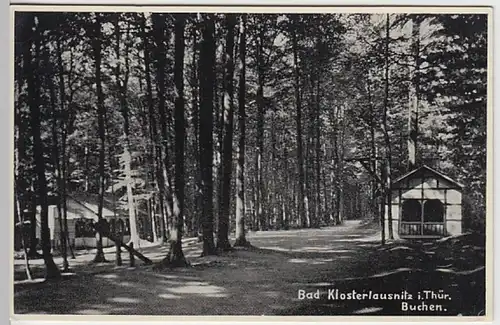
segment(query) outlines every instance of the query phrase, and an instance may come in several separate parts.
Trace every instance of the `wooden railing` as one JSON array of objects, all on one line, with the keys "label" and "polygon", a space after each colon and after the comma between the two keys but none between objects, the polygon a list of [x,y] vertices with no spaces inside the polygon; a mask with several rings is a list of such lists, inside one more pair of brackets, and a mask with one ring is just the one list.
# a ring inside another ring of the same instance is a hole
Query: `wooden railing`
[{"label": "wooden railing", "polygon": [[405,236],[410,237],[416,237],[420,236],[427,237],[440,237],[445,236],[445,227],[444,223],[440,222],[401,222],[399,232],[400,236],[405,237]]}]

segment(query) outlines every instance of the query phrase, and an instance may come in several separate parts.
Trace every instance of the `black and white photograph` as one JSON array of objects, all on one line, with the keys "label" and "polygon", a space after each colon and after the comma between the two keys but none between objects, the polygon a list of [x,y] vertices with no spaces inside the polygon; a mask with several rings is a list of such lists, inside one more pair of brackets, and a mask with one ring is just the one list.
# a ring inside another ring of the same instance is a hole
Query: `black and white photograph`
[{"label": "black and white photograph", "polygon": [[429,317],[455,316],[481,322],[492,318],[492,272],[491,129],[491,8],[305,7],[114,7],[98,6],[62,7],[12,6],[12,203],[12,317],[33,316],[167,316],[352,316],[356,320],[371,316],[398,316],[411,320]]}]

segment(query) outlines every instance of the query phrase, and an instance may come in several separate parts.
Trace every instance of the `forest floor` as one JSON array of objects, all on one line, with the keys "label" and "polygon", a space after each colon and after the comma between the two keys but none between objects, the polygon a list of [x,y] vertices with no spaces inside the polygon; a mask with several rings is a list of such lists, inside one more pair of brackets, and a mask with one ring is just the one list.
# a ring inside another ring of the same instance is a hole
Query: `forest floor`
[{"label": "forest floor", "polygon": [[[143,315],[350,315],[354,314],[377,315],[482,315],[485,303],[484,236],[470,235],[430,242],[408,242],[396,241],[380,246],[379,234],[373,227],[361,225],[359,221],[347,221],[343,226],[325,228],[248,233],[248,237],[254,248],[237,250],[218,256],[200,257],[201,246],[194,238],[184,241],[184,252],[192,267],[186,268],[157,270],[136,260],[136,267],[127,267],[128,254],[122,253],[124,267],[114,267],[114,249],[107,249],[106,256],[110,263],[90,264],[94,252],[77,255],[75,260],[69,260],[73,273],[66,274],[58,282],[22,281],[24,267],[22,259],[15,262],[14,308],[16,314]],[[336,288],[341,293],[399,293],[406,291],[414,296],[388,300],[371,298],[348,300],[333,299],[329,295]],[[166,254],[167,246],[149,246],[141,249],[142,253],[154,261],[160,261]],[[440,311],[402,311],[403,300],[413,305],[422,304],[442,306]],[[31,261],[34,276],[43,276],[43,260]],[[319,293],[317,299],[306,300],[297,298],[299,290]],[[424,290],[449,294],[426,299]],[[58,256],[55,263],[63,263]]]}]

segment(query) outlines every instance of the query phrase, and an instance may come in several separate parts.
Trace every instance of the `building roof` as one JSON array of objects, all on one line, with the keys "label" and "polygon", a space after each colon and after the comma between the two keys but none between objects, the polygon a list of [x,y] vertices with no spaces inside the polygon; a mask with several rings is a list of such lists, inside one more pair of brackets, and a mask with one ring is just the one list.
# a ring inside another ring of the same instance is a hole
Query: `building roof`
[{"label": "building roof", "polygon": [[[79,197],[75,197],[72,195],[68,195],[66,203],[67,204],[68,216],[69,219],[74,218],[82,218],[82,217],[94,219],[96,222],[98,219],[98,202],[96,202],[90,198]],[[103,217],[111,217],[115,215],[112,208],[106,207],[106,203],[104,203],[102,214]]]},{"label": "building roof", "polygon": [[422,165],[422,166],[411,171],[401,176],[394,181],[393,180],[393,184],[397,184],[407,179],[414,178],[411,176],[421,175],[419,174],[426,171],[428,172],[435,175],[440,178],[444,179],[460,188],[464,188],[463,184],[460,183],[445,175],[426,165]]},{"label": "building roof", "polygon": [[[98,220],[98,207],[99,197],[97,194],[78,192],[74,192],[70,193],[67,193],[66,207],[67,207],[67,220],[84,218],[89,219]],[[128,216],[128,209],[124,208],[123,204],[118,203],[118,198],[109,195],[104,195],[102,216],[105,218],[111,218],[115,216]],[[136,207],[136,211],[138,214],[147,215],[148,212]],[[40,206],[37,206],[38,215],[40,210]],[[55,209],[55,205],[49,205],[52,207]]]}]

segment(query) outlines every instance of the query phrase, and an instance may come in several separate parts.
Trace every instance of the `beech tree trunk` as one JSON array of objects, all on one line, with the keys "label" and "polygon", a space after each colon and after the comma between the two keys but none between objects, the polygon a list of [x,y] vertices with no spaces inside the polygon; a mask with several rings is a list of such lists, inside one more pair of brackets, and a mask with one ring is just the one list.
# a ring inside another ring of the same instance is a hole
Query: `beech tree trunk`
[{"label": "beech tree trunk", "polygon": [[165,100],[166,89],[165,80],[166,57],[165,38],[165,34],[164,36],[166,26],[165,21],[166,17],[162,14],[153,14],[153,31],[156,44],[156,49],[155,53],[156,63],[158,107],[160,118],[160,124],[163,155],[160,159],[162,163],[162,178],[164,182],[166,214],[166,227],[168,233],[170,231],[169,222],[173,216],[173,192],[171,186],[171,179],[169,169],[169,153],[168,142],[169,136]]},{"label": "beech tree trunk", "polygon": [[[62,125],[61,146],[61,175],[62,179],[61,184],[62,205],[64,234],[67,243],[67,247],[70,251],[72,259],[75,259],[74,253],[69,240],[69,236],[67,216],[67,166],[68,162],[67,155],[67,140],[68,126],[64,120],[61,124]],[[65,117],[69,116],[66,111],[66,94],[64,76],[64,70],[60,43],[59,39],[56,43],[57,59],[59,78],[59,96],[60,108],[63,116]],[[72,77],[70,73],[68,77]]]},{"label": "beech tree trunk", "polygon": [[133,190],[132,167],[132,159],[130,149],[130,138],[129,115],[129,110],[127,100],[127,91],[129,75],[130,74],[128,52],[129,46],[125,45],[125,68],[123,81],[121,78],[120,49],[121,30],[119,17],[118,15],[115,26],[115,34],[116,38],[115,51],[117,59],[117,65],[115,71],[116,84],[118,89],[119,96],[120,108],[124,122],[123,145],[123,160],[126,185],[127,200],[130,226],[131,242],[134,243],[134,247],[140,247],[140,242],[137,227],[137,221],[135,211],[135,207]]},{"label": "beech tree trunk", "polygon": [[[31,269],[30,269],[28,253],[24,231],[25,229],[25,225],[20,213],[21,209],[19,208],[21,207],[19,199],[18,191],[18,187],[15,186],[15,191],[14,195],[15,205],[14,207],[15,211],[15,220],[18,222],[21,239],[21,244],[23,248],[24,257],[24,263],[27,280],[32,280]],[[18,178],[17,165],[16,167],[15,184],[19,181]]]},{"label": "beech tree trunk", "polygon": [[[370,157],[371,155],[370,167],[374,174],[378,173],[378,162],[376,142],[375,117],[375,108],[372,101],[371,90],[371,83],[370,85],[371,75],[368,78],[367,88],[368,102],[370,109]],[[371,211],[375,221],[378,214],[377,191],[380,185],[378,181],[374,177],[371,183]]]},{"label": "beech tree trunk", "polygon": [[52,151],[52,155],[55,167],[55,175],[58,199],[57,206],[57,220],[59,227],[59,236],[61,253],[63,258],[63,271],[69,271],[69,266],[67,258],[67,250],[66,239],[62,217],[62,202],[67,199],[62,194],[63,180],[61,174],[61,159],[59,151],[59,136],[58,132],[59,128],[58,122],[59,116],[56,106],[56,96],[52,76],[52,72],[49,67],[51,66],[49,48],[45,49],[45,64],[47,68],[47,73],[48,75],[47,82],[49,89],[49,93],[52,118],[52,144],[53,142]]},{"label": "beech tree trunk", "polygon": [[[31,128],[33,140],[33,155],[37,184],[38,203],[40,206],[40,216],[41,238],[42,253],[45,265],[45,279],[59,278],[61,274],[53,259],[51,251],[51,245],[50,230],[48,226],[48,207],[47,186],[45,173],[44,146],[41,137],[41,115],[39,99],[40,99],[39,85],[37,85],[35,77],[39,66],[37,55],[33,59],[32,52],[33,41],[36,49],[39,46],[37,40],[41,35],[35,27],[35,32],[33,29],[35,21],[35,17],[31,14],[27,14],[26,29],[24,30],[26,37],[23,38],[24,46],[23,56],[24,62],[24,74],[27,81],[28,91],[28,102],[31,114]],[[36,221],[32,226],[36,227]],[[36,210],[36,203],[34,209]]]},{"label": "beech tree trunk", "polygon": [[321,179],[321,142],[320,144],[321,136],[321,131],[320,92],[320,86],[321,74],[318,67],[318,70],[316,84],[316,98],[315,102],[316,106],[315,127],[315,165],[314,165],[316,180],[315,179],[316,184],[315,209],[315,213],[314,226],[319,228],[319,223],[321,219]]},{"label": "beech tree trunk", "polygon": [[337,167],[338,191],[338,212],[337,223],[342,225],[344,218],[345,214],[344,203],[344,162],[345,140],[345,135],[346,123],[347,119],[345,117],[345,107],[341,106],[339,108],[340,120],[341,122],[339,136],[338,158]]},{"label": "beech tree trunk", "polygon": [[193,151],[194,157],[197,157],[194,162],[195,175],[194,188],[194,210],[192,215],[193,235],[198,235],[199,231],[199,218],[202,208],[201,178],[199,144],[199,76],[198,52],[197,29],[193,28],[193,39],[192,41],[193,45],[192,52],[193,50],[191,79],[192,89],[192,98],[191,103],[193,130]]},{"label": "beech tree trunk", "polygon": [[408,163],[407,168],[409,172],[416,167],[417,159],[417,148],[418,126],[418,106],[419,102],[418,98],[419,94],[419,79],[420,53],[420,21],[418,16],[416,16],[411,19],[412,32],[411,33],[411,52],[409,58],[409,72],[410,77],[409,88],[408,134]]},{"label": "beech tree trunk", "polygon": [[246,127],[245,122],[246,118],[245,107],[246,79],[246,22],[247,16],[243,13],[240,18],[239,53],[239,65],[240,67],[238,97],[238,119],[239,133],[237,158],[236,181],[236,229],[234,246],[248,246],[249,244],[246,238],[245,229],[245,152]]},{"label": "beech tree trunk", "polygon": [[223,100],[224,112],[224,134],[222,152],[222,166],[223,170],[222,181],[222,206],[218,221],[217,244],[217,249],[222,250],[227,250],[231,248],[228,236],[229,230],[230,202],[231,187],[232,167],[232,156],[233,152],[232,148],[233,134],[234,104],[233,78],[234,72],[234,28],[236,24],[236,16],[233,14],[226,14],[226,24],[227,28],[225,61],[226,65],[225,70],[225,83]]},{"label": "beech tree trunk", "polygon": [[265,33],[262,25],[260,29],[257,41],[257,77],[258,81],[257,90],[257,121],[256,142],[257,144],[255,161],[256,179],[256,189],[257,194],[256,198],[257,220],[258,221],[260,230],[267,230],[268,226],[264,209],[265,199],[263,176],[263,165],[264,141],[264,112],[265,108],[263,88],[265,80],[263,61],[263,45]]},{"label": "beech tree trunk", "polygon": [[298,201],[298,212],[299,224],[303,227],[307,227],[307,221],[309,218],[309,209],[305,186],[304,163],[303,143],[302,136],[302,112],[300,88],[300,74],[298,58],[298,45],[296,31],[292,25],[292,38],[294,75],[295,100],[296,104],[296,131],[298,171],[299,178],[298,183],[299,196]]},{"label": "beech tree trunk", "polygon": [[175,109],[174,113],[175,121],[174,127],[175,131],[175,178],[173,198],[173,223],[170,241],[170,249],[165,261],[170,266],[186,266],[187,264],[182,249],[182,241],[184,218],[184,153],[185,131],[185,121],[184,112],[185,108],[184,95],[184,53],[185,47],[184,40],[185,14],[177,14],[175,17],[174,27],[175,37],[175,54],[174,73],[175,95]]},{"label": "beech tree trunk", "polygon": [[154,104],[152,92],[152,86],[150,66],[150,52],[148,40],[148,35],[146,31],[146,17],[143,17],[142,22],[142,31],[144,51],[144,61],[146,85],[146,94],[148,109],[149,126],[150,128],[151,138],[154,148],[153,154],[155,163],[156,185],[158,189],[159,197],[160,220],[160,227],[161,231],[160,238],[163,243],[167,241],[164,203],[165,201],[165,181],[163,177],[161,156],[163,156],[162,151],[162,146],[158,140],[158,136],[156,116],[154,109]]},{"label": "beech tree trunk", "polygon": [[[99,147],[99,161],[98,170],[99,178],[98,201],[98,222],[101,222],[103,213],[105,186],[105,143],[106,139],[105,132],[105,117],[104,96],[102,88],[101,65],[101,26],[99,14],[95,13],[95,21],[92,27],[93,29],[92,38],[93,52],[95,64],[95,74],[97,98],[98,123]],[[97,251],[94,260],[95,263],[106,262],[103,250],[102,235],[98,230],[97,232]]]},{"label": "beech tree trunk", "polygon": [[206,14],[203,21],[200,60],[200,96],[201,100],[200,107],[200,159],[202,188],[203,206],[201,220],[203,243],[203,256],[216,254],[213,232],[213,101],[214,91],[213,86],[215,78],[215,43],[214,34],[215,26],[213,14]]},{"label": "beech tree trunk", "polygon": [[[384,108],[382,124],[386,149],[385,166],[385,186],[383,192],[382,205],[387,204],[387,211],[388,233],[389,239],[392,240],[393,238],[392,211],[391,206],[391,185],[392,181],[391,172],[391,158],[392,154],[391,145],[388,129],[387,120],[388,116],[389,84],[389,49],[390,15],[386,13],[385,57],[384,98]],[[385,228],[385,220],[382,226]]]},{"label": "beech tree trunk", "polygon": [[[14,172],[14,199],[15,219],[20,227],[15,227],[16,231],[19,231],[22,246],[24,254],[24,262],[26,275],[28,280],[32,280],[32,277],[29,262],[29,256],[28,247],[26,241],[25,230],[26,226],[22,214],[23,210],[20,197],[21,195],[21,190],[25,191],[26,183],[20,175],[20,165],[22,160],[21,157],[25,158],[26,153],[25,151],[24,140],[21,135],[25,135],[24,123],[23,123],[20,110],[20,105],[18,104],[15,108],[15,118],[16,120],[15,137],[17,145],[14,152],[15,155],[14,160],[15,165]],[[16,77],[18,78],[19,87],[18,88],[18,94],[20,91],[24,83],[24,78],[20,72]]]}]

